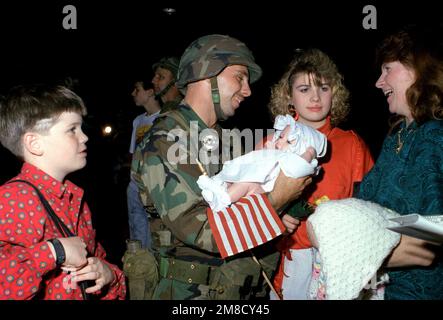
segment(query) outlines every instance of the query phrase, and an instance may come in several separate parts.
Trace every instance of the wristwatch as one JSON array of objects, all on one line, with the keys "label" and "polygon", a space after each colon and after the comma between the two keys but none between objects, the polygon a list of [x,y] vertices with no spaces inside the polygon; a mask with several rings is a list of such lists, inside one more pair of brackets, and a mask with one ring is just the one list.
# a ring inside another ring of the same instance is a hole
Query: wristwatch
[{"label": "wristwatch", "polygon": [[62,244],[58,239],[55,238],[53,239],[48,240],[48,242],[52,243],[53,246],[56,254],[56,264],[57,266],[61,265],[65,262],[66,258],[65,250]]}]

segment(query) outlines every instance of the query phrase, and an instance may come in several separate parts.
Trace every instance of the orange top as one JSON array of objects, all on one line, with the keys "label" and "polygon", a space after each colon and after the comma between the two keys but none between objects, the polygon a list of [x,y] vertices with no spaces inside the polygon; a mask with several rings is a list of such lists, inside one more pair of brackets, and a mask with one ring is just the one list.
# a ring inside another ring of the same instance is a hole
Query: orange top
[{"label": "orange top", "polygon": [[[318,159],[322,169],[318,176],[314,177],[312,183],[304,190],[303,197],[307,198],[310,203],[315,203],[315,201],[325,196],[330,200],[334,200],[352,197],[355,182],[360,182],[364,176],[372,167],[374,162],[368,148],[362,139],[353,131],[345,131],[337,127],[333,128],[330,123],[330,119],[328,116],[326,124],[321,127],[318,130],[327,136],[328,144],[327,154],[323,157]],[[289,249],[301,249],[310,248],[311,244],[307,235],[306,224],[306,220],[303,220],[294,233],[281,239],[278,245],[278,249],[282,252],[282,260],[278,271],[274,280],[274,285],[280,289],[283,273],[283,259],[289,253]]]}]

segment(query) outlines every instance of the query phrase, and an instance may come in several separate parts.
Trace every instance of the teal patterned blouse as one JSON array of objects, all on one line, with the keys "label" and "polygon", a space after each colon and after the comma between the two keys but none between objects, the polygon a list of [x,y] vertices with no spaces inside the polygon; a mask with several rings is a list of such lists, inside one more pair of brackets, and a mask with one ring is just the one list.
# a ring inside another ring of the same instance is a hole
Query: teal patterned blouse
[{"label": "teal patterned blouse", "polygon": [[[407,127],[403,122],[398,130],[387,137],[384,142],[380,155],[373,168],[362,181],[358,195],[362,199],[372,201],[396,211],[403,215],[413,213],[418,213],[424,215],[443,215],[443,121],[433,120],[427,122],[420,126],[413,122]],[[426,268],[422,267],[391,269],[389,273],[390,281],[386,288],[385,299],[443,299],[443,260],[440,255],[437,262],[432,266]]]}]

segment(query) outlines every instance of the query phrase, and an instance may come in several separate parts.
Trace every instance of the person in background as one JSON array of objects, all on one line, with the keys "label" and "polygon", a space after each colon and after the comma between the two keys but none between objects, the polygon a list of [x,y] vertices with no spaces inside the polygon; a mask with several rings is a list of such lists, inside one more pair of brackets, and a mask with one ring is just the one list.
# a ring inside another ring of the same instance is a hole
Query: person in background
[{"label": "person in background", "polygon": [[154,86],[155,97],[159,102],[161,106],[162,112],[165,112],[174,109],[180,103],[183,98],[176,84],[177,79],[177,75],[179,64],[179,58],[172,56],[164,57],[157,62],[152,65],[154,76],[152,79],[152,83]]},{"label": "person in background", "polygon": [[[145,80],[137,81],[132,92],[135,105],[144,107],[145,111],[134,119],[129,152],[133,154],[136,146],[142,139],[160,113],[166,112],[176,108],[183,98],[176,85],[177,74],[179,62],[178,58],[172,56],[170,57],[164,57],[152,65],[152,69],[154,73],[151,81]],[[149,216],[140,199],[138,188],[131,177],[127,190],[128,221],[129,225],[129,235],[131,240],[140,240],[142,248],[151,248],[151,236]]]},{"label": "person in background", "polygon": [[[136,117],[133,121],[133,126],[129,151],[132,156],[138,143],[142,140],[144,136],[160,113],[161,107],[155,96],[153,85],[148,81],[136,81],[133,90],[131,94],[134,100],[135,106],[140,106],[144,108],[144,112]],[[151,235],[148,215],[140,199],[138,188],[132,177],[127,188],[127,203],[128,213],[129,235],[131,240],[140,240],[142,248],[151,248]]]}]

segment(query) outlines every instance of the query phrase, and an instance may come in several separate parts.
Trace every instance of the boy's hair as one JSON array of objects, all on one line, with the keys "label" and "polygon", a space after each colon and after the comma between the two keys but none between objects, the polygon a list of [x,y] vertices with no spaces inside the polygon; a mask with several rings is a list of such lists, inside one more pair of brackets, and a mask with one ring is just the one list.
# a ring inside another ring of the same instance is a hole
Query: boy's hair
[{"label": "boy's hair", "polygon": [[24,133],[32,131],[45,134],[57,121],[59,116],[64,112],[77,112],[83,116],[87,113],[86,108],[81,98],[72,91],[65,87],[61,86],[39,85],[21,86],[13,87],[8,94],[2,100],[0,104],[0,143],[19,158],[23,158],[23,147],[22,140]]},{"label": "boy's hair", "polygon": [[283,115],[288,113],[288,104],[290,104],[292,93],[292,86],[297,74],[302,73],[306,73],[314,76],[315,85],[320,85],[322,78],[330,82],[332,90],[331,122],[332,126],[336,126],[345,120],[349,112],[350,107],[348,101],[349,93],[343,83],[343,78],[334,62],[323,52],[314,48],[309,48],[305,50],[297,49],[294,57],[287,70],[278,83],[272,87],[271,98],[268,107],[274,118],[278,115]]},{"label": "boy's hair", "polygon": [[140,83],[144,90],[153,89],[154,87],[154,86],[151,81],[153,79],[151,78],[144,78],[134,81],[134,86],[138,83]]}]

